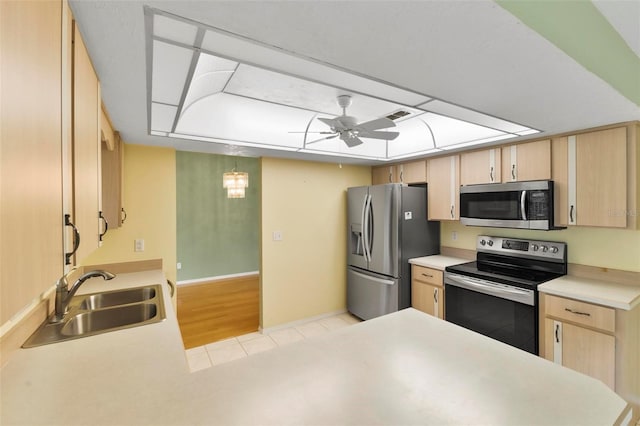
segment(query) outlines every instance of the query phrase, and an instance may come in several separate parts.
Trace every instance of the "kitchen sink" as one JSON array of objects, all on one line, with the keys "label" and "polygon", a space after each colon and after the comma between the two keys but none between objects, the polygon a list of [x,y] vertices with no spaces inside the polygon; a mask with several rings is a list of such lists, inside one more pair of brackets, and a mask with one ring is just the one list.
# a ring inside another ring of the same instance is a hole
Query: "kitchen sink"
[{"label": "kitchen sink", "polygon": [[53,315],[47,319],[33,335],[23,344],[23,348],[27,348],[70,340],[160,322],[166,318],[161,285],[150,285],[142,287],[74,296],[69,305],[69,310],[61,322],[51,322]]},{"label": "kitchen sink", "polygon": [[80,310],[94,310],[109,307],[145,301],[154,298],[156,294],[156,289],[153,287],[141,287],[130,289],[92,294],[84,296],[84,298],[80,303]]},{"label": "kitchen sink", "polygon": [[156,303],[138,303],[129,305],[105,309],[96,310],[79,313],[69,319],[61,329],[61,334],[67,336],[77,336],[88,335],[144,323],[155,318],[158,310]]}]

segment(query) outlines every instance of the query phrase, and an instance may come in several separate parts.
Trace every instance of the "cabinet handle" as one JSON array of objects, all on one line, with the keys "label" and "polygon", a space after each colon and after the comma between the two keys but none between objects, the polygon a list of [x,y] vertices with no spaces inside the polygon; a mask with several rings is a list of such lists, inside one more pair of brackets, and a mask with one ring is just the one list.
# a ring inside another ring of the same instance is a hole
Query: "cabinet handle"
[{"label": "cabinet handle", "polygon": [[516,169],[516,165],[514,164],[513,163],[511,171],[512,179],[513,180],[517,179],[516,178],[516,174],[515,173]]},{"label": "cabinet handle", "polygon": [[433,278],[433,275],[423,273],[420,275],[422,275],[429,278]]},{"label": "cabinet handle", "polygon": [[104,236],[108,231],[108,223],[106,219],[103,215],[103,214],[101,210],[99,213],[99,220],[100,218],[103,222],[104,220],[104,232],[100,233],[99,236],[99,241],[102,241]]},{"label": "cabinet handle", "polygon": [[125,222],[127,218],[127,214],[124,208],[121,208],[121,213],[124,214],[124,217],[122,217],[121,222],[121,224],[125,224],[123,223]]},{"label": "cabinet handle", "polygon": [[451,209],[450,211],[451,217],[453,220],[454,216],[454,205],[451,205]]},{"label": "cabinet handle", "polygon": [[589,313],[577,311],[575,311],[569,308],[565,308],[565,312],[566,311],[577,315],[590,316],[592,315]]},{"label": "cabinet handle", "polygon": [[438,301],[438,289],[436,288],[434,288],[434,301],[437,305]]},{"label": "cabinet handle", "polygon": [[400,174],[400,182],[403,183],[403,171],[401,171]]},{"label": "cabinet handle", "polygon": [[490,182],[493,183],[494,181],[494,177],[493,175],[494,169],[493,165],[491,168],[490,166]]},{"label": "cabinet handle", "polygon": [[80,243],[80,234],[77,229],[75,225],[71,222],[69,214],[65,214],[64,217],[65,222],[65,226],[71,226],[73,230],[73,249],[70,253],[65,253],[65,265],[71,265],[71,258],[76,252],[79,247]]},{"label": "cabinet handle", "polygon": [[571,205],[570,208],[570,212],[569,214],[570,218],[570,222],[572,223],[574,222],[573,215],[574,209],[574,205]]},{"label": "cabinet handle", "polygon": [[559,324],[556,324],[555,331],[555,335],[556,343],[558,343],[560,342],[559,337]]}]

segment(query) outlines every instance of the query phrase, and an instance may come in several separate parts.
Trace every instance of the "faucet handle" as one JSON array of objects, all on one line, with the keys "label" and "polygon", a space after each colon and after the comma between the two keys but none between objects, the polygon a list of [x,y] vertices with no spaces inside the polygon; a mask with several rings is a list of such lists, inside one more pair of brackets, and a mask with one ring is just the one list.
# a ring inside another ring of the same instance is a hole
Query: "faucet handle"
[{"label": "faucet handle", "polygon": [[67,272],[61,277],[57,280],[56,285],[57,288],[62,288],[60,287],[68,288],[68,278],[73,272],[77,270],[77,266],[74,266]]}]

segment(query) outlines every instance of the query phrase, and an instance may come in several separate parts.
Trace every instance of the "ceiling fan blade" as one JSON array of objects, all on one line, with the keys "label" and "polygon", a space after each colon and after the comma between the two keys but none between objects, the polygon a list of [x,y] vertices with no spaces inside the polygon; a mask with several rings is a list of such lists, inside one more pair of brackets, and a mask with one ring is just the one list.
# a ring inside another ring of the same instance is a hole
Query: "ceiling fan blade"
[{"label": "ceiling fan blade", "polygon": [[395,122],[387,118],[381,118],[358,124],[353,129],[372,130],[385,129],[385,128],[396,127]]},{"label": "ceiling fan blade", "polygon": [[350,148],[363,144],[363,141],[353,134],[354,133],[349,132],[345,132],[340,135],[340,139],[344,141],[349,148]]},{"label": "ceiling fan blade", "polygon": [[387,140],[393,140],[399,136],[399,132],[376,131],[358,131],[358,136],[364,138],[380,139]]},{"label": "ceiling fan blade", "polygon": [[336,123],[335,119],[320,118],[319,116],[318,120],[324,123],[332,128],[334,128]]},{"label": "ceiling fan blade", "polygon": [[302,131],[290,131],[287,133],[293,134],[300,133],[305,134],[303,133],[312,134],[333,134],[336,132],[324,131],[306,131],[308,132]]},{"label": "ceiling fan blade", "polygon": [[337,134],[333,134],[330,136],[326,137],[311,141],[306,143],[306,145],[311,145],[309,144],[317,143],[322,141],[331,139],[335,138],[339,136],[339,134],[335,133]]}]

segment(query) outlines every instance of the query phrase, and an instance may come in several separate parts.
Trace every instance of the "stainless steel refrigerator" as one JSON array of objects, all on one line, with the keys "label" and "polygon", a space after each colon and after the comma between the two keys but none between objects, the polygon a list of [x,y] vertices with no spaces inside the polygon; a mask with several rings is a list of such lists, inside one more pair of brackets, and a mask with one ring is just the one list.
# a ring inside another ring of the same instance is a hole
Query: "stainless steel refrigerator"
[{"label": "stainless steel refrigerator", "polygon": [[382,185],[349,188],[347,192],[348,204],[348,240],[347,305],[348,311],[362,319],[369,319],[399,310],[411,306],[411,291],[409,258],[439,254],[440,238],[439,222],[427,220],[427,187],[411,187],[400,184],[386,184]]}]

